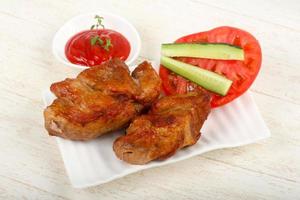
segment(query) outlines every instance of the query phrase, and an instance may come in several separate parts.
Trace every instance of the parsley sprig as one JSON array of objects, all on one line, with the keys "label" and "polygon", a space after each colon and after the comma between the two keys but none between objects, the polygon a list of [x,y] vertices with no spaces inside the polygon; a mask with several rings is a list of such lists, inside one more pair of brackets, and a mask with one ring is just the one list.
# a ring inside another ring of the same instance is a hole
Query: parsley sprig
[{"label": "parsley sprig", "polygon": [[[113,46],[111,42],[111,39],[109,38],[105,38],[105,43],[98,35],[94,35],[96,36],[91,37],[90,42],[92,46],[97,45],[101,46],[101,47],[107,51],[109,51],[109,48]],[[93,18],[95,18],[97,23],[93,25],[92,25],[90,29],[92,30],[95,29],[99,29],[97,28],[102,27],[102,29],[106,29],[105,28],[102,22],[103,22],[104,18],[97,15]]]}]

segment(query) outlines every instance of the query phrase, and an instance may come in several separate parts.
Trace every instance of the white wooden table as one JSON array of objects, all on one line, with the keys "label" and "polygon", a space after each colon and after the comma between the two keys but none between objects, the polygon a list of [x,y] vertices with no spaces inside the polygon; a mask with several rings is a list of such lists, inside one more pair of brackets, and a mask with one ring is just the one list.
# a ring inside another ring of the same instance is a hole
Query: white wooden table
[{"label": "white wooden table", "polygon": [[[189,0],[147,1],[105,1],[95,0],[91,1],[51,0],[0,0],[0,116],[0,199],[162,199],[300,199],[300,24],[300,2],[296,0],[276,1],[262,1],[258,0],[246,1]],[[59,152],[55,140],[47,135],[43,127],[41,91],[53,82],[76,74],[73,70],[62,65],[51,54],[51,44],[54,34],[65,21],[75,15],[94,10],[101,10],[111,12],[124,16],[133,23],[141,34],[142,42],[141,59],[154,59],[158,56],[161,43],[171,41],[183,35],[225,25],[235,26],[247,30],[255,35],[261,43],[263,52],[263,62],[261,71],[251,90],[263,116],[272,133],[272,137],[266,140],[242,147],[215,151],[174,164],[158,168],[142,171],[103,185],[86,189],[75,189],[71,187]]]}]

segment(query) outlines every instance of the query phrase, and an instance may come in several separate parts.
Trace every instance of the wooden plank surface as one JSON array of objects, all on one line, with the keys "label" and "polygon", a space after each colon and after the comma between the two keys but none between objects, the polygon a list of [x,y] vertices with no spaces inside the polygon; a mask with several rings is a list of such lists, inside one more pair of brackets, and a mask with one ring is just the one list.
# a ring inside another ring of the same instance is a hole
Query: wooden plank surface
[{"label": "wooden plank surface", "polygon": [[[116,1],[87,1],[21,0],[1,0],[0,5],[0,65],[1,69],[0,80],[0,199],[142,199],[214,199],[300,199],[300,58],[300,2],[295,0],[285,1],[215,1],[192,0],[186,1],[172,0],[164,1]],[[66,175],[62,160],[56,144],[53,138],[48,137],[43,127],[41,91],[53,82],[77,74],[73,70],[64,66],[55,59],[51,52],[51,44],[54,34],[65,21],[79,13],[101,10],[115,13],[123,16],[132,22],[138,30],[142,39],[141,59],[158,59],[160,43],[172,41],[178,37],[186,34],[205,30],[222,25],[229,25],[242,28],[254,34],[260,41],[263,51],[263,63],[261,72],[251,90],[263,116],[272,133],[272,138],[253,144],[236,148],[215,151],[171,165],[143,171],[103,185],[81,190],[72,188]]]}]

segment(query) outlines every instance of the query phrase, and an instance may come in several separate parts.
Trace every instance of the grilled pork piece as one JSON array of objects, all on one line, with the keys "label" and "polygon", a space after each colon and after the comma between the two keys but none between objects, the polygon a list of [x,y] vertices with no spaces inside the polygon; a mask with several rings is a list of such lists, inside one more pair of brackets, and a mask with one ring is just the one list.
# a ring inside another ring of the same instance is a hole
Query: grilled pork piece
[{"label": "grilled pork piece", "polygon": [[200,130],[210,111],[210,97],[207,93],[199,91],[182,95],[167,96],[160,99],[153,104],[148,114],[137,117],[130,125],[126,132],[126,135],[118,138],[114,143],[113,148],[115,153],[118,158],[132,164],[145,164],[153,160],[167,158],[173,155],[178,149],[195,144],[198,140],[200,136]]},{"label": "grilled pork piece", "polygon": [[[66,79],[63,81],[52,84],[50,89],[56,95],[57,99],[49,106],[44,110],[45,126],[49,134],[73,140],[87,140],[95,138],[103,134],[125,127],[132,119],[138,115],[145,106],[147,106],[157,99],[160,93],[160,79],[150,64],[146,62],[141,63],[134,71],[132,78],[126,64],[119,59],[114,59],[98,66],[92,67],[83,71],[74,79]],[[147,82],[146,77],[151,77]]]}]

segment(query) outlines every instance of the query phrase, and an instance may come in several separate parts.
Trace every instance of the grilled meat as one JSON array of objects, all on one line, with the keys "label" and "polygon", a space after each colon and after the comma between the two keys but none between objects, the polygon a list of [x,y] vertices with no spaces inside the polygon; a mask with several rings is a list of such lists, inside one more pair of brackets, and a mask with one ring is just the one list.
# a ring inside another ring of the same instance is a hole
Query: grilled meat
[{"label": "grilled meat", "polygon": [[[157,99],[160,93],[160,87],[161,83],[157,74],[149,63],[145,62],[141,63],[134,71],[132,77],[126,64],[119,59],[113,59],[103,64],[82,71],[75,79],[66,79],[60,82],[52,84],[50,89],[57,97],[51,105],[44,110],[45,126],[50,135],[54,135],[68,139],[77,140],[87,140],[95,138],[103,134],[125,127],[135,117],[140,114],[141,110]],[[147,80],[146,77],[152,77]]]},{"label": "grilled meat", "polygon": [[118,158],[132,164],[145,164],[153,160],[167,158],[173,155],[178,149],[195,144],[198,140],[200,136],[200,130],[210,111],[210,96],[205,92],[198,91],[182,95],[176,95],[163,97],[153,104],[148,114],[137,117],[130,125],[126,131],[126,135],[118,138],[114,143],[113,148],[115,153]]}]

